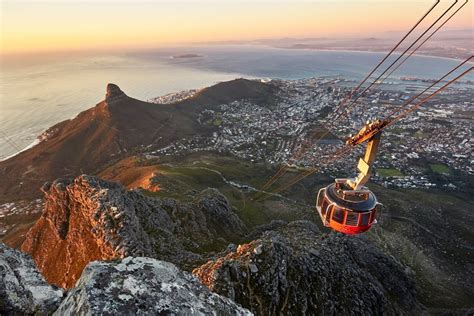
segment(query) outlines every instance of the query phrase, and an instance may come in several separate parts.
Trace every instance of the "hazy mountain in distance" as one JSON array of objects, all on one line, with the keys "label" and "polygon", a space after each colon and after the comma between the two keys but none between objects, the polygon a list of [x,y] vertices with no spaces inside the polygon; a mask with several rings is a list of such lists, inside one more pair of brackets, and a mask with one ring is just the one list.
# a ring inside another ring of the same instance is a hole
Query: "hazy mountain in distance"
[{"label": "hazy mountain in distance", "polygon": [[[343,37],[316,37],[294,38],[289,37],[270,39],[260,39],[249,41],[237,41],[219,42],[219,44],[254,44],[265,45],[278,48],[293,49],[335,50],[344,50],[367,51],[382,52],[389,51],[398,41],[402,37],[404,33],[399,31],[389,31],[380,33],[368,34],[365,36]],[[473,54],[474,50],[472,29],[445,29],[437,33],[418,50],[416,54],[423,55],[464,59]]]}]

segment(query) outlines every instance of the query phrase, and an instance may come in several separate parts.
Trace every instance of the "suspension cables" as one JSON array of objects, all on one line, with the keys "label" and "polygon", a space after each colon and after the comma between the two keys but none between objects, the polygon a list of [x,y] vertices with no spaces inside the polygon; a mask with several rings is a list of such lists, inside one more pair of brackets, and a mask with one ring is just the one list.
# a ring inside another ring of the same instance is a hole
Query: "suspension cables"
[{"label": "suspension cables", "polygon": [[[386,119],[388,122],[385,126],[380,129],[380,131],[387,128],[402,118],[408,115],[420,107],[435,96],[450,86],[450,85],[474,70],[472,66],[464,71],[460,74],[446,83],[435,91],[425,97],[417,103],[409,107],[406,107],[413,101],[423,95],[427,91],[432,88],[454,72],[474,58],[474,56],[471,56],[465,60],[421,92],[390,113]],[[295,177],[271,193],[276,194],[284,191],[295,184],[318,171],[323,166],[338,159],[338,158],[347,154],[353,150],[355,146],[348,146],[346,145],[338,150],[327,159],[323,161],[323,162],[319,168],[312,168],[302,174]],[[399,112],[405,108],[405,110],[400,113]],[[268,198],[268,195],[262,199]]]},{"label": "suspension cables", "polygon": [[389,118],[400,112],[404,107],[410,104],[432,88],[447,77],[474,58],[474,54],[465,60],[457,66],[440,78],[422,91],[401,105],[390,112],[385,119],[385,120],[389,120]]},{"label": "suspension cables", "polygon": [[435,34],[454,16],[467,4],[469,0],[465,0],[465,2],[453,13],[440,25],[419,45],[407,56],[382,79],[380,83],[384,81],[389,77],[409,58],[421,47]]},{"label": "suspension cables", "polygon": [[358,85],[357,87],[353,89],[349,95],[343,100],[335,110],[334,113],[335,114],[345,105],[347,101],[351,99],[352,97],[361,87],[372,75],[389,57],[401,44],[418,26],[431,12],[435,7],[439,4],[440,0],[437,0],[430,8],[416,23],[402,38],[387,54],[369,73]]},{"label": "suspension cables", "polygon": [[[345,145],[345,146],[337,150],[325,160],[323,162],[320,167],[315,167],[311,168],[302,174],[295,177],[288,182],[289,183],[284,184],[271,193],[277,194],[282,192],[307,177],[319,171],[321,167],[335,161],[340,157],[345,156],[353,150],[353,147]],[[269,196],[267,196],[262,199],[265,199]]]},{"label": "suspension cables", "polygon": [[413,55],[420,48],[434,35],[454,16],[467,4],[469,0],[464,0],[466,1],[441,24],[425,39],[408,55],[386,75],[381,80],[377,81],[376,82],[375,84],[379,85],[382,83],[389,77]]},{"label": "suspension cables", "polygon": [[473,68],[472,66],[466,70],[456,77],[450,80],[445,84],[434,92],[429,95],[423,99],[418,103],[408,108],[404,111],[389,121],[389,123],[383,128],[386,128],[394,123],[403,117],[407,116],[409,114],[420,107],[436,95],[444,90],[450,85],[454,82],[458,80],[469,73],[470,72],[474,70],[474,66]]},{"label": "suspension cables", "polygon": [[[431,12],[435,7],[439,4],[440,0],[436,0],[436,1],[428,10],[402,38],[387,54],[351,92],[350,94],[345,97],[335,110],[334,113],[335,115],[342,108],[371,76],[389,57],[401,44],[418,26]],[[327,127],[325,132],[319,137],[315,141],[309,140],[306,145],[303,144],[301,148],[289,160],[289,162],[300,159],[304,154],[310,147],[318,142],[331,132],[329,130]],[[289,163],[281,166],[279,170],[262,186],[261,190],[263,191],[267,189],[290,168]],[[339,114],[336,120],[333,121],[333,124],[342,118]]]},{"label": "suspension cables", "polygon": [[336,119],[345,113],[348,114],[347,110],[351,108],[364,93],[368,91],[382,76],[393,66],[416,44],[437,22],[445,16],[458,1],[459,0],[455,0],[430,26],[420,35],[419,35],[415,41],[414,41],[386,68],[378,77],[374,79],[370,85],[365,88],[362,92],[358,94],[356,98],[346,107],[345,111],[341,112],[336,118]]}]

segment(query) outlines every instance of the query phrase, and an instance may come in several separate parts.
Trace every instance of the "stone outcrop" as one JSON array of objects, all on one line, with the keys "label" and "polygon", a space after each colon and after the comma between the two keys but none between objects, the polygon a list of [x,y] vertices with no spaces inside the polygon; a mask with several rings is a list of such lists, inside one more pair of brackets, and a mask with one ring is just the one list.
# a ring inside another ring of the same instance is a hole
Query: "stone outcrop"
[{"label": "stone outcrop", "polygon": [[265,232],[256,240],[238,247],[237,250],[215,260],[211,260],[192,272],[213,291],[228,297],[259,315],[268,315],[283,314],[288,315],[321,314],[339,315],[362,314],[367,315],[406,314],[419,312],[422,308],[416,299],[415,284],[405,267],[373,246],[368,240],[358,237],[352,237],[334,233],[322,235],[313,223],[301,221],[288,224],[275,223],[273,230]]},{"label": "stone outcrop", "polygon": [[55,311],[61,302],[63,295],[63,290],[49,285],[37,269],[31,257],[17,250],[12,249],[0,242],[0,314],[4,315],[17,314],[49,314]]},{"label": "stone outcrop", "polygon": [[212,244],[216,244],[223,247],[228,244],[228,241],[238,240],[246,234],[247,229],[236,213],[232,211],[232,207],[225,196],[216,189],[206,189],[196,195],[191,203],[182,203],[172,199],[163,199],[162,206],[170,215],[173,222],[177,223],[179,228],[175,230],[175,234],[182,240],[187,240],[190,248],[198,250],[202,245],[206,246]]},{"label": "stone outcrop", "polygon": [[112,83],[109,83],[106,88],[106,91],[105,100],[108,105],[110,105],[128,96],[116,85]]},{"label": "stone outcrop", "polygon": [[[303,314],[403,314],[423,312],[423,306],[417,301],[415,287],[411,272],[392,257],[385,255],[363,236],[347,236],[335,233],[322,234],[314,223],[304,221],[292,222],[274,221],[243,237],[247,230],[225,197],[218,190],[208,189],[194,195],[188,202],[148,197],[137,191],[129,191],[119,184],[84,175],[72,180],[58,180],[44,186],[45,208],[42,216],[30,231],[22,248],[31,254],[49,282],[71,289],[57,314],[79,313],[96,314],[105,308],[115,315],[128,309],[145,313],[207,313],[228,314],[228,305],[219,297],[200,290],[188,274],[178,269],[197,268],[192,271],[198,279],[214,293],[221,295],[259,315],[278,314],[298,315]],[[217,255],[209,249],[221,250],[230,242],[237,242],[244,238],[252,242],[229,248]],[[97,260],[108,260],[108,262],[94,262],[83,272],[87,264]],[[203,264],[210,257],[214,259]]]},{"label": "stone outcrop", "polygon": [[215,190],[207,190],[197,195],[194,201],[183,204],[171,199],[163,200],[145,196],[137,191],[128,191],[121,185],[89,176],[83,175],[73,180],[58,180],[43,187],[45,198],[45,208],[41,217],[30,230],[22,246],[22,250],[32,255],[40,270],[50,283],[66,288],[72,287],[81,274],[84,267],[91,261],[116,259],[128,256],[144,256],[156,258],[174,263],[185,269],[191,269],[205,260],[203,254],[211,248],[237,239],[245,233],[245,226],[235,214],[225,197]]},{"label": "stone outcrop", "polygon": [[84,270],[75,288],[71,290],[54,315],[101,315],[105,312],[111,315],[148,315],[152,314],[157,315],[251,315],[250,311],[246,310],[227,298],[211,292],[189,273],[181,271],[174,264],[143,257],[129,257],[116,262],[92,262]]}]

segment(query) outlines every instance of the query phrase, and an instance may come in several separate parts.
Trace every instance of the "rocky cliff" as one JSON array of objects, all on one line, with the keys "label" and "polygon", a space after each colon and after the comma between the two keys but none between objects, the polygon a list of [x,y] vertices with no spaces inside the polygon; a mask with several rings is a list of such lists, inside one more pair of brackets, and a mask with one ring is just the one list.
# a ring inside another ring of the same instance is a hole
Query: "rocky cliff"
[{"label": "rocky cliff", "polygon": [[174,264],[145,257],[128,257],[120,261],[114,262],[92,262],[85,269],[75,288],[68,292],[67,296],[54,315],[102,315],[106,313],[110,315],[151,315],[251,315],[250,311],[246,310],[227,298],[211,292],[189,273],[181,271]]},{"label": "rocky cliff", "polygon": [[360,315],[378,315],[419,313],[422,307],[416,299],[415,284],[410,272],[393,258],[386,256],[371,243],[362,238],[345,236],[335,233],[321,234],[316,226],[310,222],[295,222],[288,224],[272,225],[274,229],[265,232],[256,240],[238,247],[237,250],[215,260],[211,260],[192,272],[213,291],[228,297],[259,315],[274,315],[278,314],[293,315],[315,314]]},{"label": "rocky cliff", "polygon": [[191,201],[181,203],[171,199],[159,199],[145,196],[137,191],[129,191],[119,184],[102,180],[91,176],[82,175],[73,180],[59,180],[43,185],[45,207],[41,217],[30,230],[22,246],[22,250],[32,255],[39,269],[50,283],[66,288],[72,287],[87,264],[95,260],[107,260],[132,256],[147,256],[172,262],[186,269],[191,269],[204,260],[204,249],[208,251],[217,245],[239,240],[246,231],[245,226],[233,211],[226,198],[217,191],[211,189],[201,192]]},{"label": "rocky cliff", "polygon": [[23,314],[49,314],[55,311],[58,307],[63,297],[63,290],[49,285],[37,269],[31,257],[19,251],[9,248],[0,242],[0,315]]},{"label": "rocky cliff", "polygon": [[119,101],[127,98],[127,96],[117,85],[110,83],[109,83],[106,88],[105,102],[109,107],[114,105],[115,103],[119,103]]}]

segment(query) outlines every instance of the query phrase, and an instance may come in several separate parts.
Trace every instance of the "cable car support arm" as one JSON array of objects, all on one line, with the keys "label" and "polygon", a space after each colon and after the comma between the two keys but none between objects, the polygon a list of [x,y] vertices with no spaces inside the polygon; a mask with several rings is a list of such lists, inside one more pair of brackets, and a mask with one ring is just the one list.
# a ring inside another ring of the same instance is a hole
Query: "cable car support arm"
[{"label": "cable car support arm", "polygon": [[381,131],[374,135],[368,140],[366,150],[364,156],[359,159],[358,166],[359,173],[356,178],[350,179],[345,179],[346,184],[350,186],[354,190],[359,190],[367,183],[370,178],[372,172],[373,166],[380,143],[381,135]]},{"label": "cable car support arm", "polygon": [[356,146],[367,141],[367,147],[364,156],[360,158],[357,166],[359,173],[355,178],[341,179],[336,179],[335,183],[341,184],[345,184],[355,191],[360,191],[370,178],[376,156],[380,143],[382,130],[389,122],[385,120],[376,120],[372,122],[369,122],[355,135],[347,139],[346,144],[352,146]]}]

